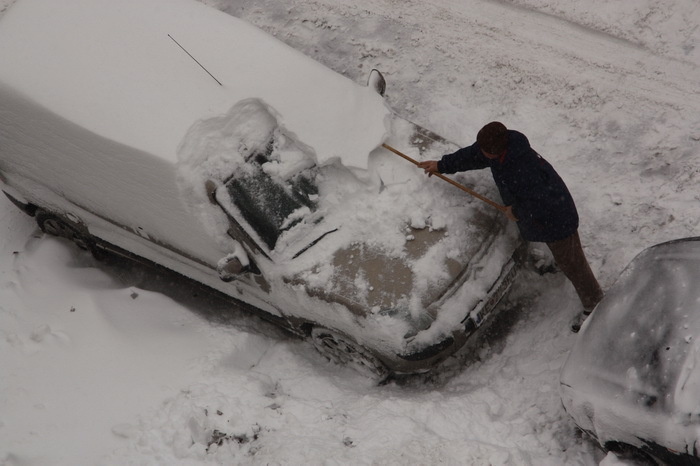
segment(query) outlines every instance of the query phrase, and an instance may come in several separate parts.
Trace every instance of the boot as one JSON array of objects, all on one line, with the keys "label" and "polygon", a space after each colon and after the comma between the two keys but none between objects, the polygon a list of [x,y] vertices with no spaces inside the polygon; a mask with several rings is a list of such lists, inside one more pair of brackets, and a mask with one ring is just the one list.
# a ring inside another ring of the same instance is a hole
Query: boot
[{"label": "boot", "polygon": [[578,333],[586,319],[589,317],[592,311],[590,310],[583,310],[575,316],[571,323],[571,332]]}]

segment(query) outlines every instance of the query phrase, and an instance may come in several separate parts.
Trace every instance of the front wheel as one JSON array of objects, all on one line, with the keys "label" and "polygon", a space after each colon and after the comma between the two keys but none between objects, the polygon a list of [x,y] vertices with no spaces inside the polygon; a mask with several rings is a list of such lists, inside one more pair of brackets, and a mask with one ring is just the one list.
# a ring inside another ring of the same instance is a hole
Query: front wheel
[{"label": "front wheel", "polygon": [[648,453],[643,451],[639,448],[623,443],[611,443],[605,445],[605,450],[612,451],[621,461],[630,461],[639,466],[662,466],[667,464]]},{"label": "front wheel", "polygon": [[381,382],[389,376],[390,372],[383,362],[382,362],[368,350],[358,344],[353,340],[346,336],[328,329],[321,327],[314,327],[311,332],[311,339],[315,348],[328,359],[333,362],[353,369],[368,377]]}]

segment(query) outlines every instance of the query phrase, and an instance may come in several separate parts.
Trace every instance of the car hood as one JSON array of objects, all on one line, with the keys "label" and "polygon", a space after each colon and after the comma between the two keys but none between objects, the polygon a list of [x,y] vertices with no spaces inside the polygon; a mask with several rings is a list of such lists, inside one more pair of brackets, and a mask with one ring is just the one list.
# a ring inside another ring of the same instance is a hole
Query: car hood
[{"label": "car hood", "polygon": [[[473,292],[461,298],[458,309],[453,309],[452,323],[458,325],[466,316],[487,294],[511,256],[515,242],[513,236],[504,234],[508,227],[506,220],[485,209],[475,208],[470,218],[457,217],[461,220],[451,227],[444,225],[439,228],[405,223],[396,234],[368,240],[355,237],[353,227],[342,225],[322,233],[307,246],[300,249],[295,261],[304,265],[289,275],[289,282],[304,288],[307,294],[328,302],[340,304],[361,320],[396,320],[404,323],[402,337],[408,337],[430,327],[441,313],[442,304],[467,280]],[[459,225],[461,231],[452,231]]]}]

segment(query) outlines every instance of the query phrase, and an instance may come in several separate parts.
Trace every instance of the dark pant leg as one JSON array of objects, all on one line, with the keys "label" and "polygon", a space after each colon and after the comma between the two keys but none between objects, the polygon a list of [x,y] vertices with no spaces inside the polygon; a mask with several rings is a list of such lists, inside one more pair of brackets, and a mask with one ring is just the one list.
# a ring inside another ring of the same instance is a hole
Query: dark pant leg
[{"label": "dark pant leg", "polygon": [[590,267],[582,248],[578,231],[574,234],[562,240],[549,243],[547,245],[551,251],[558,266],[573,285],[583,305],[585,310],[592,310],[603,297],[603,292]]}]

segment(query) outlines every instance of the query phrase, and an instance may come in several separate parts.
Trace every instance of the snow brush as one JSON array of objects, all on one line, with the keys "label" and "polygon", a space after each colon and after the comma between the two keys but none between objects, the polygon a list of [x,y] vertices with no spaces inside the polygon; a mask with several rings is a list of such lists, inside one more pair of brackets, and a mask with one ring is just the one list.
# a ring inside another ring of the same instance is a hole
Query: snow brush
[{"label": "snow brush", "polygon": [[[507,215],[507,207],[497,203],[465,186],[439,173],[435,172],[432,174],[445,181],[462,190],[497,209]],[[418,166],[419,162],[394,148],[386,144],[382,144],[382,147]]]}]

